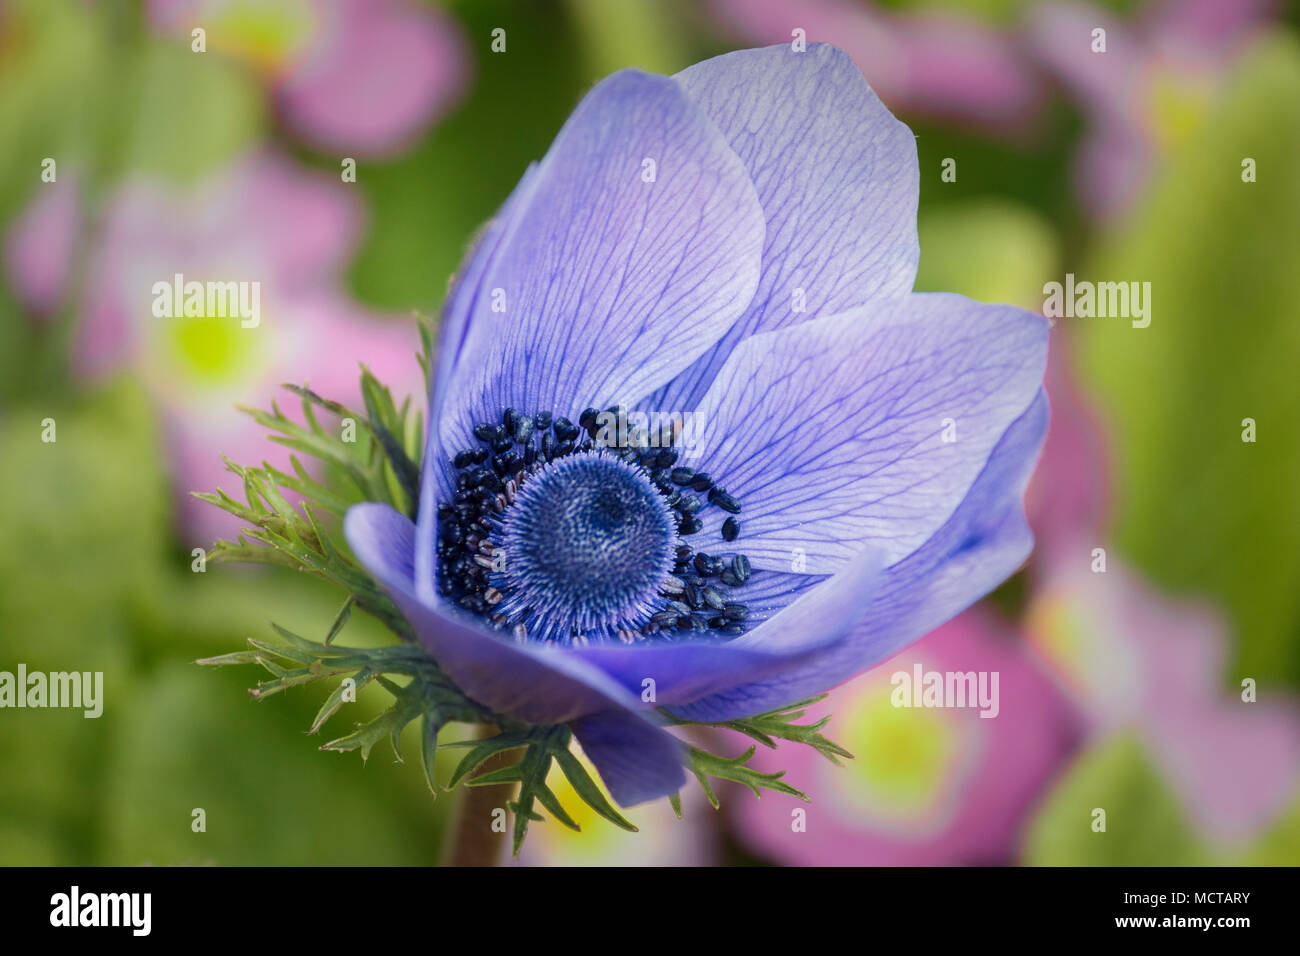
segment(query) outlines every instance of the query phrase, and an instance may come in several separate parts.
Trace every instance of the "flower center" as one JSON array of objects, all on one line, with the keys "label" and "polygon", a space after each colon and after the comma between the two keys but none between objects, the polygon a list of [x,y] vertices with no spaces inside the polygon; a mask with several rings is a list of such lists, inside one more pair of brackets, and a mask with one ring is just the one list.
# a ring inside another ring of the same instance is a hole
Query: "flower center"
[{"label": "flower center", "polygon": [[725,543],[738,538],[740,503],[701,472],[677,466],[678,452],[672,445],[680,430],[627,427],[626,411],[616,407],[603,413],[587,408],[576,424],[545,412],[526,418],[507,408],[500,423],[482,423],[473,430],[481,445],[459,452],[451,462],[457,473],[454,501],[438,506],[438,584],[441,594],[521,639],[575,643],[615,639],[627,642],[709,632],[728,638],[743,632],[750,610],[733,593],[748,581],[751,566],[743,554],[720,556],[697,550],[683,540],[702,531],[701,509],[713,506],[730,513],[720,532]]},{"label": "flower center", "polygon": [[662,603],[658,596],[674,566],[677,541],[677,520],[643,468],[598,449],[543,464],[519,488],[514,504],[503,513],[498,544],[504,553],[503,569],[493,581],[508,595],[497,611],[511,618],[529,608],[538,624],[533,636],[551,639],[586,633],[614,633],[643,626]]}]

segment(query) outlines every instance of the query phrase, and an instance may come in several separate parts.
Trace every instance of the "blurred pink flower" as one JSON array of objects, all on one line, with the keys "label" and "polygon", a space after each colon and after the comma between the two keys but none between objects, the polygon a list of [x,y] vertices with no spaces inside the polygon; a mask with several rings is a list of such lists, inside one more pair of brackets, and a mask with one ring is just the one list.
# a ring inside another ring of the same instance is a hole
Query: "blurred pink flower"
[{"label": "blurred pink flower", "polygon": [[[1101,8],[1071,2],[1036,5],[1028,18],[1028,44],[1046,68],[1055,73],[1084,109],[1090,128],[1079,152],[1075,174],[1080,200],[1095,218],[1108,219],[1124,211],[1139,196],[1162,152],[1194,130],[1239,50],[1263,24],[1273,5],[1269,0],[1168,0],[1150,5],[1136,21],[1128,25]],[[1106,52],[1093,52],[1093,30],[1105,29]]]},{"label": "blurred pink flower", "polygon": [[253,0],[149,0],[149,15],[154,24],[165,32],[188,35],[195,26],[206,30],[208,51],[226,53],[247,62],[264,77],[287,124],[305,140],[322,149],[369,156],[387,155],[399,150],[454,104],[464,91],[468,62],[459,30],[450,19],[429,5],[402,0],[286,0],[272,4]]},{"label": "blurred pink flower", "polygon": [[57,182],[38,184],[30,202],[11,227],[4,240],[3,255],[5,275],[20,303],[37,317],[48,318],[63,302],[74,252],[74,245],[81,222],[80,185],[76,176],[67,170]]},{"label": "blurred pink flower", "polygon": [[1225,691],[1222,678],[1227,645],[1224,623],[1210,608],[1171,602],[1149,588],[1112,559],[1104,573],[1093,573],[1084,561],[1059,566],[1055,575],[1037,593],[1026,617],[1026,632],[1088,719],[1092,735],[1100,738],[1118,731],[1135,730],[1194,824],[1214,845],[1239,847],[1264,831],[1290,805],[1300,781],[1300,713],[1289,693],[1261,684],[1255,703]]},{"label": "blurred pink flower", "polygon": [[[1021,828],[1041,794],[1072,752],[1078,733],[1078,717],[1018,638],[977,609],[955,619],[875,670],[840,687],[809,716],[835,713],[826,733],[856,756],[839,768],[807,747],[784,744],[775,752],[760,747],[753,764],[766,771],[787,769],[786,781],[810,794],[811,804],[773,793],[756,800],[744,793],[732,794],[738,837],[757,853],[790,865],[925,865],[1006,863],[1013,861]],[[997,716],[982,718],[978,708],[930,708],[893,706],[891,676],[898,672],[912,673],[917,664],[926,672],[997,672]],[[806,812],[806,832],[796,832],[794,810]]]},{"label": "blurred pink flower", "polygon": [[[122,185],[104,209],[101,232],[89,257],[86,292],[72,358],[75,370],[89,378],[126,366],[146,384],[165,414],[184,525],[206,538],[236,528],[234,519],[189,497],[188,490],[211,490],[220,484],[237,490],[238,480],[223,470],[222,455],[244,464],[266,460],[283,467],[288,463],[287,450],[264,440],[264,432],[232,407],[234,402],[264,407],[273,396],[292,410],[297,402],[277,388],[282,381],[309,382],[315,390],[357,407],[359,362],[364,362],[400,397],[423,393],[415,352],[419,342],[412,322],[383,320],[353,303],[340,286],[341,273],[359,238],[362,208],[350,187],[330,178],[306,173],[269,154],[249,158],[194,188],[182,189],[154,181],[135,181]],[[177,273],[187,281],[258,283],[261,318],[257,327],[243,328],[240,318],[209,315],[154,317],[154,283],[171,283]]]},{"label": "blurred pink flower", "polygon": [[741,39],[760,44],[790,43],[796,27],[805,31],[807,41],[829,41],[847,52],[854,59],[878,95],[891,109],[949,120],[998,133],[1015,134],[1025,129],[1037,111],[1040,100],[1037,77],[1019,54],[1012,35],[952,11],[898,14],[885,12],[870,3],[847,0],[709,0],[717,20]]}]

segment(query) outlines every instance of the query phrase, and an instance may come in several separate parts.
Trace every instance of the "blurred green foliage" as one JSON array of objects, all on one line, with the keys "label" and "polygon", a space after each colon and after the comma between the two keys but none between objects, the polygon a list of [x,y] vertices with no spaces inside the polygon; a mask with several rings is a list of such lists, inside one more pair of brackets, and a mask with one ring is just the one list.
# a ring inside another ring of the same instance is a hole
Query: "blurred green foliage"
[{"label": "blurred green foliage", "polygon": [[1192,866],[1210,862],[1162,777],[1152,768],[1138,739],[1121,733],[1106,740],[1085,753],[1056,785],[1035,817],[1027,835],[1023,861],[1030,865],[1111,866],[1151,865]]},{"label": "blurred green foliage", "polygon": [[[1170,158],[1144,205],[1112,235],[1105,237],[1078,277],[1151,281],[1153,309],[1150,327],[1135,330],[1124,320],[1079,320],[1087,381],[1103,411],[1115,453],[1116,533],[1121,546],[1149,577],[1175,593],[1208,595],[1228,609],[1239,643],[1231,684],[1246,676],[1300,684],[1300,441],[1300,390],[1296,386],[1296,356],[1300,354],[1300,324],[1295,320],[1300,291],[1300,179],[1295,174],[1295,157],[1300,154],[1300,49],[1292,38],[1276,33],[1245,55],[1226,95],[1192,140]],[[1257,162],[1258,182],[1242,182],[1242,161],[1249,156]],[[1257,422],[1257,442],[1241,441],[1245,418]]]},{"label": "blurred green foliage", "polygon": [[[247,635],[267,636],[270,617],[324,633],[339,597],[309,580],[214,566],[201,574],[191,572],[191,557],[173,546],[168,520],[170,495],[158,455],[155,421],[138,387],[123,382],[61,405],[9,406],[0,433],[0,459],[15,480],[0,503],[0,650],[6,670],[21,660],[32,670],[104,671],[104,716],[91,720],[74,710],[6,710],[0,754],[0,863],[194,864],[427,863],[437,861],[440,825],[448,801],[433,801],[418,769],[394,765],[383,749],[366,765],[353,755],[318,754],[319,739],[305,737],[321,695],[306,690],[255,704],[245,692],[257,673],[240,669],[201,672],[191,661],[239,645]],[[385,699],[368,691],[325,731],[375,716]],[[348,639],[373,645],[390,640],[375,623],[357,618]],[[47,414],[57,420],[57,442],[33,440]],[[191,811],[206,810],[206,832],[191,831]]]}]

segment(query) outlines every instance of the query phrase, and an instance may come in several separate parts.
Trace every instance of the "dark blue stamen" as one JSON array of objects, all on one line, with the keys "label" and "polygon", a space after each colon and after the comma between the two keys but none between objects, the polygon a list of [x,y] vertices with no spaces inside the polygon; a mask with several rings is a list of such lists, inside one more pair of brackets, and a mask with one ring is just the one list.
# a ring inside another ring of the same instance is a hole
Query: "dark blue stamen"
[{"label": "dark blue stamen", "polygon": [[[577,416],[578,424],[545,410],[528,415],[507,407],[498,423],[481,423],[471,430],[480,444],[453,455],[455,495],[437,508],[437,578],[440,594],[520,639],[563,642],[669,640],[709,633],[728,639],[745,631],[749,607],[732,599],[731,590],[742,587],[752,574],[748,557],[697,552],[683,538],[704,531],[703,511],[711,505],[736,515],[741,505],[705,472],[679,465],[673,426],[643,430],[629,421],[626,409],[614,405],[602,412],[591,406]],[[721,525],[721,540],[731,542],[739,536],[739,523],[730,516]]]},{"label": "dark blue stamen", "polygon": [[560,417],[555,420],[553,428],[554,435],[557,442],[562,442],[571,440],[577,437],[581,430],[566,418]]},{"label": "dark blue stamen", "polygon": [[708,606],[717,611],[722,611],[725,606],[725,599],[723,593],[712,586],[708,586],[703,589],[703,600]]},{"label": "dark blue stamen", "polygon": [[724,510],[733,514],[738,514],[741,510],[741,505],[734,497],[721,488],[714,486],[709,492],[708,498],[709,502],[716,505]]},{"label": "dark blue stamen", "polygon": [[703,608],[705,603],[703,593],[703,588],[698,584],[690,583],[685,586],[685,592],[686,602],[692,610],[699,610]]}]

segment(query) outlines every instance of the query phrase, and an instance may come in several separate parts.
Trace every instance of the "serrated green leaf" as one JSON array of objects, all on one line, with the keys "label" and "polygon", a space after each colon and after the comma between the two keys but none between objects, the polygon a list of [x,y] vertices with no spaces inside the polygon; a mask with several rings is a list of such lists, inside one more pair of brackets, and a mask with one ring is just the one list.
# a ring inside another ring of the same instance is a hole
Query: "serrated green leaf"
[{"label": "serrated green leaf", "polygon": [[440,726],[427,711],[421,719],[421,746],[422,766],[430,792],[436,795],[437,789],[435,774],[435,763],[437,744],[437,739]]},{"label": "serrated green leaf", "polygon": [[[347,686],[345,678],[317,712],[308,733],[313,734],[317,733],[322,725],[342,707]],[[370,671],[364,669],[352,675],[351,679],[354,683],[354,691],[358,692],[376,676]]]},{"label": "serrated green leaf", "polygon": [[700,780],[715,809],[719,806],[716,796],[704,780],[706,775],[739,783],[747,787],[757,796],[761,797],[763,790],[770,790],[796,797],[807,802],[808,798],[805,794],[781,780],[786,771],[764,773],[746,766],[757,750],[752,744],[743,754],[734,758],[727,758],[691,747],[689,753],[692,769]]},{"label": "serrated green leaf", "polygon": [[552,748],[552,755],[578,796],[599,815],[623,829],[632,832],[638,832],[638,828],[623,817],[609,802],[581,762],[575,757],[566,744],[563,748]]},{"label": "serrated green leaf", "polygon": [[553,817],[575,832],[581,832],[581,827],[565,810],[552,790],[544,784],[533,791],[536,798]]},{"label": "serrated green leaf", "polygon": [[449,747],[469,747],[473,748],[462,759],[456,768],[448,784],[447,789],[453,789],[470,773],[488,759],[496,754],[526,746],[530,743],[531,737],[525,733],[504,733],[485,739],[476,739],[451,743]]},{"label": "serrated green leaf", "polygon": [[811,746],[833,763],[839,765],[839,758],[852,759],[852,754],[820,733],[831,720],[830,714],[811,724],[801,724],[795,723],[806,714],[808,708],[824,700],[828,695],[822,694],[751,717],[723,722],[702,724],[697,722],[673,719],[676,724],[691,724],[729,729],[746,735],[769,749],[777,749],[779,739]]}]

